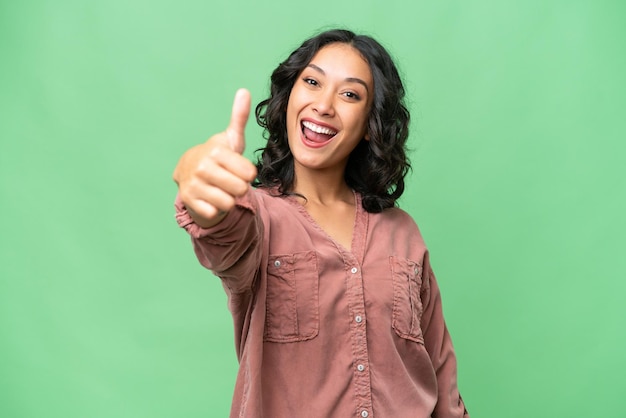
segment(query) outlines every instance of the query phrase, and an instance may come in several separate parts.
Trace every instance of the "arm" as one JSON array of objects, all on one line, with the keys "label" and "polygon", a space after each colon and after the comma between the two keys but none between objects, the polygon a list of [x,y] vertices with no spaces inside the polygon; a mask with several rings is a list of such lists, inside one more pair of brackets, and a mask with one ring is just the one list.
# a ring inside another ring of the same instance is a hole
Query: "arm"
[{"label": "arm", "polygon": [[230,124],[226,130],[213,136],[207,141],[188,150],[180,159],[174,171],[173,177],[179,188],[176,201],[177,219],[180,226],[185,228],[193,238],[194,248],[200,262],[223,279],[225,284],[234,291],[246,288],[252,280],[250,276],[256,271],[255,262],[257,254],[251,248],[259,248],[258,241],[262,236],[262,225],[250,200],[250,183],[256,175],[256,167],[241,154],[245,145],[244,132],[250,109],[250,94],[244,89],[237,91],[233,106]]},{"label": "arm", "polygon": [[457,363],[451,339],[444,320],[440,292],[429,261],[428,253],[425,254],[424,260],[422,300],[424,310],[422,315],[421,324],[424,335],[425,346],[430,356],[437,377],[438,391],[438,400],[432,418],[469,418],[466,408],[458,390],[457,381]]}]

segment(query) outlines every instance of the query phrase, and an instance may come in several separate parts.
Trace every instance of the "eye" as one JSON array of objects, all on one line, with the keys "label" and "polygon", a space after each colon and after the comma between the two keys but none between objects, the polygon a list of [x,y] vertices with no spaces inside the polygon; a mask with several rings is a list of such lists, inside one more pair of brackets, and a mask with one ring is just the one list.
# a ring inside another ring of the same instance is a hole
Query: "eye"
[{"label": "eye", "polygon": [[309,77],[306,77],[302,80],[307,84],[308,84],[312,86],[317,86],[319,84],[316,80]]},{"label": "eye", "polygon": [[352,91],[348,91],[344,93],[344,96],[350,99],[355,100],[357,101],[361,99],[360,95]]}]

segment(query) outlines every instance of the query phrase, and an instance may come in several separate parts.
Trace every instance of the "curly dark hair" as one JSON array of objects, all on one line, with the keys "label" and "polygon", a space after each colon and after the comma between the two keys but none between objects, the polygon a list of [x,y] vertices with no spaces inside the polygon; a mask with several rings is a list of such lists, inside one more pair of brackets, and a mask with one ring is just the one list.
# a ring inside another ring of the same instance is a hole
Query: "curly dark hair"
[{"label": "curly dark hair", "polygon": [[362,205],[367,212],[376,213],[393,206],[404,191],[404,178],[411,167],[406,154],[406,145],[410,115],[404,103],[405,90],[397,69],[389,53],[374,39],[365,35],[357,35],[349,30],[336,29],[323,32],[307,40],[273,71],[271,78],[270,97],[260,102],[255,109],[257,123],[263,128],[267,146],[257,150],[262,152],[257,162],[258,175],[253,185],[263,187],[277,187],[280,195],[290,195],[294,182],[294,170],[293,157],[288,146],[286,123],[286,112],[291,90],[299,75],[322,47],[334,43],[343,43],[353,46],[368,63],[373,77],[374,90],[373,101],[368,118],[367,129],[369,140],[362,139],[350,155],[344,174],[347,185],[362,195]]}]

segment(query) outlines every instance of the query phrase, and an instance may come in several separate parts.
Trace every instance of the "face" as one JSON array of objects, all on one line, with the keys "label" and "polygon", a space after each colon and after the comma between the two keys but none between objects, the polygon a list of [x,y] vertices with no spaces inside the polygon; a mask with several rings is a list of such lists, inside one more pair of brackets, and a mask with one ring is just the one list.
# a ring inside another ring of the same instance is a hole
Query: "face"
[{"label": "face", "polygon": [[368,64],[362,57],[358,51],[348,44],[334,43],[321,48],[295,81],[288,101],[286,118],[289,147],[294,157],[296,175],[303,170],[318,170],[335,171],[342,176],[350,154],[360,141],[367,138],[367,120],[373,97],[373,78]]}]

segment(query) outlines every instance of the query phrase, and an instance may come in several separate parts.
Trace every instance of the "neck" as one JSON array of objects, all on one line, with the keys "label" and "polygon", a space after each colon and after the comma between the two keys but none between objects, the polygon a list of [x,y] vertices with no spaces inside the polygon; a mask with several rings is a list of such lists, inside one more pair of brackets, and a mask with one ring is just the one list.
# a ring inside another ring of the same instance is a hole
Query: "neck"
[{"label": "neck", "polygon": [[308,202],[323,204],[331,204],[338,201],[353,203],[354,199],[353,192],[345,181],[343,171],[326,172],[322,170],[317,170],[313,171],[299,169],[296,165],[295,170],[295,177],[294,186],[292,191],[305,197]]}]

